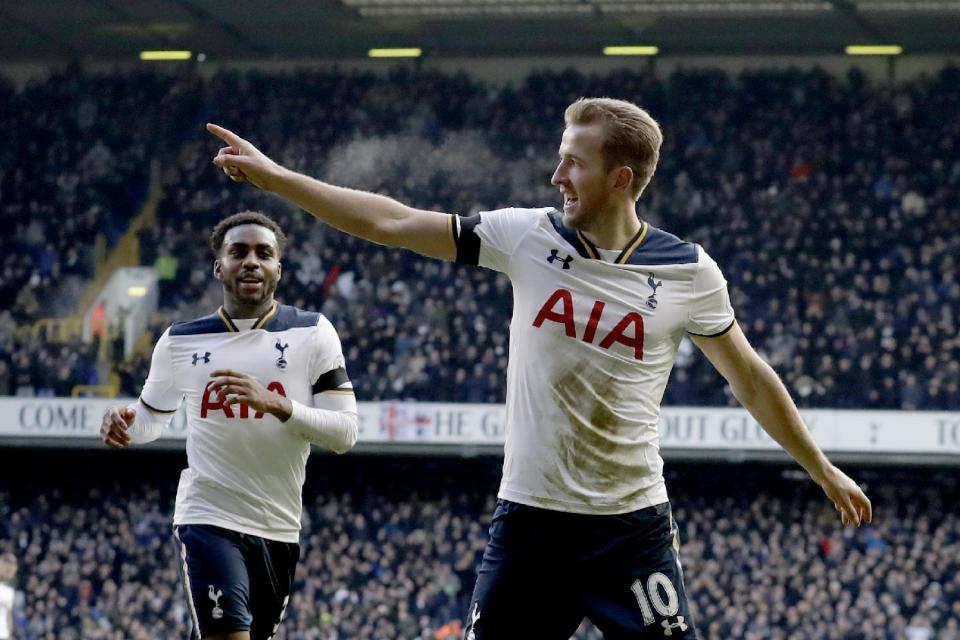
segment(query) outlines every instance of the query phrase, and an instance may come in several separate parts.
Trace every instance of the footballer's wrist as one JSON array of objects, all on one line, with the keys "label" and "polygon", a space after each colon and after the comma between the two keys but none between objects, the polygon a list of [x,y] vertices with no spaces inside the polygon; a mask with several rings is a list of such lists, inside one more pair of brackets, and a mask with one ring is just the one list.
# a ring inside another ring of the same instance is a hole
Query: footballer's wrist
[{"label": "footballer's wrist", "polygon": [[282,422],[286,422],[292,415],[293,411],[293,406],[291,400],[278,394],[273,394],[276,396],[273,400],[270,407],[269,412],[276,417]]},{"label": "footballer's wrist", "polygon": [[836,469],[825,456],[821,454],[815,462],[807,468],[808,473],[813,481],[822,487],[829,482]]}]

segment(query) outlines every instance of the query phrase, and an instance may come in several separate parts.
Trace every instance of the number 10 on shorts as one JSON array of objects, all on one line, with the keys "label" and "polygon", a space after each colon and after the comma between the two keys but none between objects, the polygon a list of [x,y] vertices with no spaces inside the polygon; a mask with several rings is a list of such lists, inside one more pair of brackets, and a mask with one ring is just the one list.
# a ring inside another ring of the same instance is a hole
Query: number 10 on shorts
[{"label": "number 10 on shorts", "polygon": [[631,585],[631,589],[635,596],[641,611],[645,625],[651,625],[656,621],[654,610],[662,617],[667,618],[677,615],[679,608],[679,599],[676,589],[668,577],[659,571],[650,575],[645,584],[642,579],[638,579]]}]

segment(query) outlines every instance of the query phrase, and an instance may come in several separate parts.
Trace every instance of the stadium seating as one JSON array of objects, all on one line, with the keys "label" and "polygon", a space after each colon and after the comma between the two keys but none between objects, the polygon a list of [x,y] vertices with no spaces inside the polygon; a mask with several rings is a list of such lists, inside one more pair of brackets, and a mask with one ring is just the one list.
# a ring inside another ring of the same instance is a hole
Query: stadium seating
[{"label": "stadium seating", "polygon": [[[543,206],[560,201],[549,183],[566,104],[579,95],[610,95],[642,102],[662,123],[666,137],[659,170],[638,208],[643,216],[662,228],[703,244],[725,270],[740,323],[753,343],[779,372],[801,406],[851,408],[960,409],[960,283],[956,277],[960,238],[955,232],[960,165],[953,142],[960,130],[960,70],[948,67],[939,75],[893,86],[872,86],[856,71],[841,80],[820,71],[678,72],[661,80],[630,70],[588,77],[577,72],[536,72],[516,87],[491,88],[460,75],[403,71],[383,76],[331,70],[274,76],[255,71],[121,84],[117,78],[73,75],[74,99],[84,106],[83,90],[97,91],[99,108],[121,115],[134,98],[123,91],[151,93],[163,107],[141,113],[132,140],[97,132],[84,144],[52,157],[71,160],[44,170],[39,143],[26,173],[0,157],[3,190],[13,194],[2,220],[19,230],[12,246],[3,292],[17,322],[35,319],[51,293],[43,271],[63,272],[75,251],[62,240],[76,234],[58,224],[54,244],[36,224],[50,224],[52,210],[67,211],[67,219],[116,234],[143,193],[100,189],[91,169],[77,178],[92,203],[58,209],[55,190],[18,188],[23,173],[42,184],[57,182],[63,166],[99,166],[78,151],[102,147],[115,161],[124,186],[141,179],[150,122],[169,132],[172,112],[178,124],[164,150],[163,196],[157,225],[142,232],[142,261],[166,269],[156,335],[170,319],[208,313],[220,298],[209,276],[210,254],[201,239],[214,220],[241,209],[260,208],[281,218],[291,239],[280,296],[285,302],[324,311],[338,328],[360,399],[503,401],[510,296],[503,276],[426,260],[352,240],[257,192],[228,183],[208,162],[217,145],[201,131],[206,119],[233,127],[289,166],[350,186],[379,190],[419,206],[463,213],[504,206]],[[671,404],[724,405],[735,402],[713,368],[684,344],[664,401]],[[30,346],[15,342],[0,349],[0,389],[12,393],[46,392],[50,386],[15,367]],[[116,366],[124,393],[135,395],[148,369],[148,350]],[[28,106],[62,86],[53,80],[24,92],[2,89]],[[7,110],[4,119],[41,117],[36,110]],[[49,214],[38,223],[30,208]]]},{"label": "stadium seating", "polygon": [[[668,481],[683,542],[681,553],[693,609],[704,638],[885,640],[891,638],[950,640],[960,639],[960,520],[954,507],[960,498],[952,473],[934,470],[858,470],[876,504],[873,526],[841,530],[827,499],[800,473],[759,466],[670,465]],[[301,561],[291,602],[278,640],[332,640],[442,639],[439,629],[457,629],[466,611],[493,504],[499,460],[367,458],[355,454],[345,458],[319,456],[312,460],[304,493],[306,506]],[[28,455],[1,454],[4,478],[19,474],[18,489],[0,490],[0,553],[13,550],[30,570],[21,577],[25,601],[17,613],[23,640],[70,639],[145,639],[186,637],[189,615],[177,574],[177,555],[170,528],[174,483],[181,462],[179,455],[105,452],[91,464],[82,484],[71,480],[73,454],[38,452]],[[577,640],[598,640],[598,632],[585,624]]]}]

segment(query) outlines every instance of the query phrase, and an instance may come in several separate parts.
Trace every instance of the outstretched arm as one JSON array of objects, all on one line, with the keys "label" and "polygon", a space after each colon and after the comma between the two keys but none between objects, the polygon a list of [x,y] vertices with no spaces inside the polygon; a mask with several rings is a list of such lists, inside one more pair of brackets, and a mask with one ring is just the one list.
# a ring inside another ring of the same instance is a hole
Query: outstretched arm
[{"label": "outstretched arm", "polygon": [[263,190],[272,192],[306,210],[319,219],[346,233],[388,246],[406,248],[426,256],[450,260],[457,258],[451,216],[444,213],[415,209],[386,196],[331,185],[284,168],[259,151],[254,145],[228,130],[213,124],[207,124],[208,131],[229,145],[220,149],[213,162],[233,180],[248,182]]},{"label": "outstretched arm", "polygon": [[858,485],[830,462],[813,440],[787,390],[773,369],[763,361],[749,343],[739,326],[735,324],[729,332],[717,337],[691,336],[694,342],[729,383],[735,396],[759,423],[809,474],[814,481],[820,485],[841,515],[842,523],[859,526],[862,521],[872,522],[872,505]]}]

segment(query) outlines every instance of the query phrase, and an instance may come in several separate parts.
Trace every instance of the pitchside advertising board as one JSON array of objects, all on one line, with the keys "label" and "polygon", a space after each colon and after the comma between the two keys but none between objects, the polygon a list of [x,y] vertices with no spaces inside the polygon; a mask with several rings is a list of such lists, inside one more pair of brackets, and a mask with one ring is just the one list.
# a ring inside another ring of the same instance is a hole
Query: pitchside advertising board
[{"label": "pitchside advertising board", "polygon": [[[930,462],[960,464],[960,413],[934,412],[806,410],[801,413],[816,441],[826,451],[878,461]],[[359,449],[388,452],[492,453],[501,450],[506,432],[503,405],[396,402],[359,402],[360,422]],[[745,410],[732,408],[664,407],[659,426],[665,458],[675,455],[722,459],[777,456],[780,448]],[[100,447],[99,422],[107,406],[131,403],[131,399],[0,398],[0,446],[31,445],[63,447]],[[182,449],[189,427],[183,409],[179,412],[156,446]]]}]

